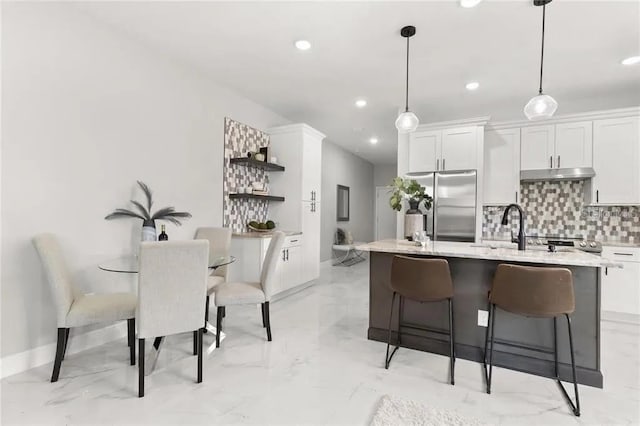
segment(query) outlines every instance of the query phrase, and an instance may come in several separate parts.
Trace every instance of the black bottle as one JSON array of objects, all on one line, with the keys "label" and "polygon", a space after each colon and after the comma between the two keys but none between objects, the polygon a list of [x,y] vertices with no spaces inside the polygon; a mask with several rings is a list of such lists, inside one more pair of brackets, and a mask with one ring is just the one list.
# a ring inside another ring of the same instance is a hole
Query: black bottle
[{"label": "black bottle", "polygon": [[161,225],[161,232],[159,236],[158,237],[158,241],[166,241],[168,240],[168,236],[165,231],[165,224]]}]

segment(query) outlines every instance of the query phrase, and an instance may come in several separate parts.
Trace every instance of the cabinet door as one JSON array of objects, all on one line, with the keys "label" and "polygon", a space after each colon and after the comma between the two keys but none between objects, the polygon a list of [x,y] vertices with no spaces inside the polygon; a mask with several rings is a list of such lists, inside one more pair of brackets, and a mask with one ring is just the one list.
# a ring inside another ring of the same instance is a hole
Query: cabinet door
[{"label": "cabinet door", "polygon": [[410,134],[409,143],[409,172],[421,172],[438,171],[440,164],[440,150],[442,135],[442,131],[432,131],[430,132],[415,132]]},{"label": "cabinet door", "polygon": [[478,168],[477,154],[478,152],[478,127],[465,127],[463,128],[446,129],[442,131],[442,141],[440,170],[470,170]]},{"label": "cabinet door", "polygon": [[639,116],[626,118],[598,120],[593,122],[593,162],[596,175],[593,179],[593,193],[592,200],[597,204],[640,204],[640,171],[638,166],[640,162],[640,153]]},{"label": "cabinet door", "polygon": [[520,128],[485,132],[484,153],[484,205],[506,205],[518,201],[519,197],[520,171]]},{"label": "cabinet door", "polygon": [[555,139],[554,125],[539,126],[527,127],[521,129],[521,160],[520,162],[522,170],[528,170],[547,169],[555,167],[554,153]]},{"label": "cabinet door", "polygon": [[302,259],[300,250],[300,246],[293,246],[285,249],[285,261],[282,269],[281,282],[281,292],[295,287],[301,283],[300,272],[301,274],[301,261]]},{"label": "cabinet door", "polygon": [[593,167],[593,161],[592,156],[593,152],[592,121],[585,121],[581,122],[556,124],[555,129],[555,168],[561,168]]},{"label": "cabinet door", "polygon": [[305,134],[304,139],[302,157],[302,195],[301,199],[304,201],[319,201],[321,198],[322,152],[322,140],[306,135]]},{"label": "cabinet door", "polygon": [[640,263],[628,262],[623,262],[624,268],[605,268],[602,273],[601,280],[602,284],[601,309],[605,311],[630,314],[640,314]]},{"label": "cabinet door", "polygon": [[320,217],[321,208],[320,203],[307,203],[303,202],[302,211],[302,249],[301,272],[300,279],[302,283],[310,281],[318,278],[320,273],[320,241],[321,215]]}]

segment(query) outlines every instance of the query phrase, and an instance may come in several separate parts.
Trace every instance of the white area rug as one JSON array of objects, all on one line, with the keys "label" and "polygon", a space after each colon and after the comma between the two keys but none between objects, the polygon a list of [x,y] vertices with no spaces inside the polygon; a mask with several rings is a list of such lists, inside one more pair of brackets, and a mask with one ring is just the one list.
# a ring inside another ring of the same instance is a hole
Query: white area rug
[{"label": "white area rug", "polygon": [[414,401],[384,395],[382,398],[378,408],[371,422],[371,426],[404,425],[439,426],[449,425],[462,426],[472,425],[477,426],[485,424],[476,419],[461,416],[454,411],[429,407]]}]

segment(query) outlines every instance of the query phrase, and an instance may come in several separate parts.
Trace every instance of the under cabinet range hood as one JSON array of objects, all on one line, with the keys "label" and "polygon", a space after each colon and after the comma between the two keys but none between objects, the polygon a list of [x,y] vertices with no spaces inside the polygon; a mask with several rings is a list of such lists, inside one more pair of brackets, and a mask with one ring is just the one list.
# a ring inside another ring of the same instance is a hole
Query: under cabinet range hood
[{"label": "under cabinet range hood", "polygon": [[551,169],[529,170],[520,171],[520,181],[551,181],[574,180],[582,180],[589,179],[595,176],[595,170],[590,167],[582,167],[578,168],[567,168]]}]

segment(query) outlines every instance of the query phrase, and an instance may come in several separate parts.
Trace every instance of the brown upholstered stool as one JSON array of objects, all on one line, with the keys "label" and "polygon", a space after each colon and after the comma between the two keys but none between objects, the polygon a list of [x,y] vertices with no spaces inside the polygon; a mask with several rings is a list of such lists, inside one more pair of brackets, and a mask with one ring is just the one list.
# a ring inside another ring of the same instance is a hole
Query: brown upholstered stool
[{"label": "brown upholstered stool", "polygon": [[[388,344],[385,359],[385,368],[388,369],[391,359],[399,347],[395,347],[393,351],[389,356],[391,336],[391,323],[394,301],[399,294],[398,310],[400,311],[402,297],[419,302],[431,302],[448,301],[449,307],[449,325],[450,359],[450,383],[454,384],[455,349],[453,307],[453,287],[448,262],[443,259],[433,259],[413,258],[401,256],[394,256],[391,269],[391,287],[393,291],[392,303],[390,308]],[[398,346],[400,343],[400,337],[401,315],[399,311],[398,338]],[[429,331],[436,332],[440,331],[430,329]]]},{"label": "brown upholstered stool", "polygon": [[[571,321],[569,315],[575,311],[575,301],[573,283],[571,271],[565,268],[537,267],[532,267],[504,264],[500,264],[496,271],[489,296],[489,320],[490,327],[487,327],[485,340],[484,363],[487,394],[491,392],[492,362],[495,329],[496,307],[508,312],[529,317],[546,318],[552,318],[554,327],[554,348],[555,378],[574,415],[579,416],[580,410],[572,336]],[[558,369],[557,317],[565,315],[567,321],[575,399],[575,405],[560,381]],[[488,356],[489,367],[487,372],[487,349],[490,341]]]}]

